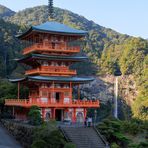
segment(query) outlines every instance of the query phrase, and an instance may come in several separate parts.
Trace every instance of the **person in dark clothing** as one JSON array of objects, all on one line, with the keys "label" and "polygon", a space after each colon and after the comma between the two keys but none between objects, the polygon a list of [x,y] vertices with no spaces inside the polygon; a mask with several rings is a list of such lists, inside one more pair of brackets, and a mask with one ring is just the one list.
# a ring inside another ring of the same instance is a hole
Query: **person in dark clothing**
[{"label": "person in dark clothing", "polygon": [[87,120],[88,118],[86,116],[84,123],[85,127],[87,127]]}]

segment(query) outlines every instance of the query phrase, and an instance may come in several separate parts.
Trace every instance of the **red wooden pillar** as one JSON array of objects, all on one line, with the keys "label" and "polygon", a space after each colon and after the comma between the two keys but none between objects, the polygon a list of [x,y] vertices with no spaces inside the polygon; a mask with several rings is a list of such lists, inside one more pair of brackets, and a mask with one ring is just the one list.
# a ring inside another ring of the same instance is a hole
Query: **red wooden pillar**
[{"label": "red wooden pillar", "polygon": [[20,82],[18,82],[18,99],[20,99]]},{"label": "red wooden pillar", "polygon": [[84,120],[86,118],[87,114],[87,110],[88,109],[84,108]]},{"label": "red wooden pillar", "polygon": [[73,111],[73,122],[76,122],[76,108],[74,108]]},{"label": "red wooden pillar", "polygon": [[64,118],[64,110],[62,110],[62,115],[61,119],[63,122]]},{"label": "red wooden pillar", "polygon": [[42,117],[44,121],[45,118],[45,108],[42,108]]},{"label": "red wooden pillar", "polygon": [[53,108],[52,113],[52,117],[55,121],[55,108]]},{"label": "red wooden pillar", "polygon": [[55,85],[53,80],[52,86],[53,84],[52,95],[52,100],[56,99],[54,97],[54,85]]}]

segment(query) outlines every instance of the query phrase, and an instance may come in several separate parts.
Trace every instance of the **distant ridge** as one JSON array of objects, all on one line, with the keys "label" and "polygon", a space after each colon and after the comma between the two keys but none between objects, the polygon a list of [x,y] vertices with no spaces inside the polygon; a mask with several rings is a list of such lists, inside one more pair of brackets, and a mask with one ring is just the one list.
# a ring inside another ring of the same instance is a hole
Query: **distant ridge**
[{"label": "distant ridge", "polygon": [[8,8],[0,4],[0,18],[3,17],[9,17],[14,15],[15,13],[15,12]]}]

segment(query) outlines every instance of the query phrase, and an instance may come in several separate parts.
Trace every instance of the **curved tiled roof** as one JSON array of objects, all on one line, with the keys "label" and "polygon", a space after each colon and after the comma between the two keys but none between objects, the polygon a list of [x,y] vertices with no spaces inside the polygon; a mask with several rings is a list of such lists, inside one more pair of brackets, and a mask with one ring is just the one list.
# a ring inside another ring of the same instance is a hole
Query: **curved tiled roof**
[{"label": "curved tiled roof", "polygon": [[72,28],[64,24],[63,24],[56,22],[48,22],[41,24],[42,25],[33,26],[28,30],[24,33],[16,37],[21,38],[22,38],[29,34],[30,32],[35,31],[45,32],[59,34],[65,34],[72,35],[85,36],[87,33],[87,31],[80,30]]},{"label": "curved tiled roof", "polygon": [[80,56],[59,56],[53,55],[39,54],[32,54],[30,55],[25,57],[18,60],[18,62],[22,62],[27,60],[31,58],[36,59],[50,60],[54,60],[61,61],[59,60],[66,61],[71,61],[78,62],[86,60],[88,60],[88,57],[84,56],[86,57]]},{"label": "curved tiled roof", "polygon": [[25,80],[32,81],[37,81],[48,82],[52,81],[65,82],[81,83],[87,83],[94,80],[94,78],[90,77],[62,77],[50,76],[52,77],[48,76],[29,76],[19,79],[10,79],[8,80],[14,83],[22,81],[27,81]]}]

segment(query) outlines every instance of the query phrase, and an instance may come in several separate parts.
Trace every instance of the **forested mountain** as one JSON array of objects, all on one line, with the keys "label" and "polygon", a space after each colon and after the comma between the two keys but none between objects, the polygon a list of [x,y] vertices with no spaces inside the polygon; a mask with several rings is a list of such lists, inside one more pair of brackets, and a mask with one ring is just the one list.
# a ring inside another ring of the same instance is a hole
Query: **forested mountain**
[{"label": "forested mountain", "polygon": [[19,30],[20,27],[18,25],[10,23],[11,22],[6,22],[2,19],[0,19],[0,77],[6,77],[11,74],[14,69],[16,69],[17,64],[16,63],[15,59],[19,57],[20,57],[20,51],[22,48],[20,43],[19,45],[19,41],[15,38],[15,36]]},{"label": "forested mountain", "polygon": [[[146,80],[148,80],[148,72],[147,68],[148,60],[148,41],[143,39],[121,34],[115,31],[101,26],[97,24],[92,21],[90,21],[85,18],[67,10],[64,10],[59,8],[55,8],[55,12],[54,17],[56,21],[63,23],[76,28],[85,30],[89,32],[89,35],[86,39],[87,43],[83,50],[90,58],[89,66],[86,64],[80,66],[76,65],[79,69],[81,74],[85,73],[90,74],[101,75],[108,74],[113,75],[116,69],[121,69],[122,75],[132,75],[136,81],[137,87],[139,94],[133,106],[133,112],[136,117],[143,119],[148,119],[148,102],[147,98],[148,94],[148,84]],[[11,75],[11,73],[15,71],[16,66],[16,62],[10,62],[11,60],[16,58],[20,56],[20,51],[22,48],[14,36],[19,30],[19,29],[23,30],[29,28],[29,26],[39,24],[48,21],[48,13],[47,6],[37,6],[39,7],[29,8],[19,12],[11,16],[6,14],[4,10],[0,15],[2,19],[0,21],[0,67],[1,65],[0,73],[0,77],[4,77],[7,75]],[[0,8],[0,13],[2,10],[2,5]],[[81,68],[84,66],[85,70]]]},{"label": "forested mountain", "polygon": [[[112,30],[101,26],[94,23],[95,22],[90,21],[83,17],[73,13],[67,10],[64,10],[59,8],[55,8],[55,17],[54,15],[55,21],[57,21],[79,29],[83,29],[89,31],[89,35],[87,39],[87,45],[84,49],[84,50],[88,55],[93,63],[98,64],[98,60],[101,56],[102,51],[111,44],[115,43],[119,44],[124,42],[126,39],[131,38],[127,35],[123,35]],[[22,27],[20,28],[27,28],[32,25],[36,25],[41,23],[44,22],[48,21],[48,10],[47,6],[38,6],[40,7],[29,8],[19,12],[14,15],[10,17],[4,18],[7,21],[18,25]],[[88,70],[89,74],[91,74],[91,71],[94,75],[94,69],[91,70],[93,71]],[[82,67],[78,68],[81,69],[81,68]]]},{"label": "forested mountain", "polygon": [[[92,21],[90,21],[83,17],[73,13],[67,10],[64,10],[59,8],[55,8],[55,12],[54,17],[56,22],[57,21],[66,24],[72,27],[74,27],[78,29],[82,29],[88,31],[89,31],[89,45],[90,45],[86,50],[89,54],[96,57],[97,60],[99,56],[100,57],[102,50],[106,48],[107,45],[108,47],[109,42],[117,43],[121,43],[124,42],[125,39],[129,38],[129,36],[120,34],[115,31],[108,29],[97,24]],[[7,19],[7,20],[19,25],[23,25],[22,26],[26,25],[28,26],[35,25],[48,21],[48,8],[45,6],[38,6],[40,7],[29,8],[24,10],[17,13],[13,16]]]}]

